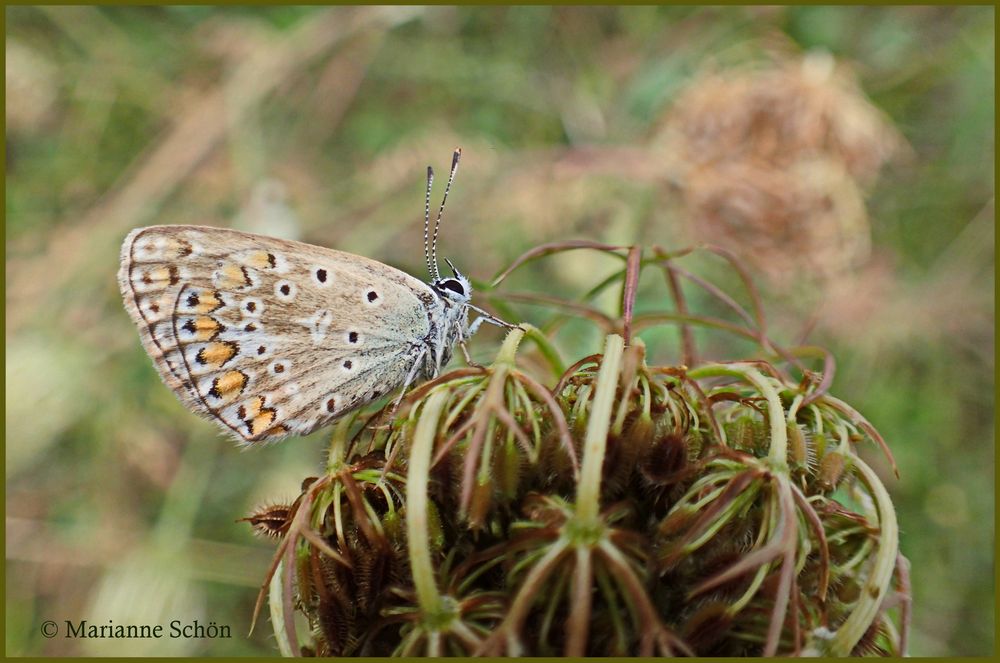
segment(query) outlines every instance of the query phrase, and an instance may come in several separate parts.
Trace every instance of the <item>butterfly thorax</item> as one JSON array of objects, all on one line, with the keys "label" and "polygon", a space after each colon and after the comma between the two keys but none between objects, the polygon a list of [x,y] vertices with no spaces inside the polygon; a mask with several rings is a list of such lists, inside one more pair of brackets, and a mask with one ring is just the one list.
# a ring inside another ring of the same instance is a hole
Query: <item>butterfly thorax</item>
[{"label": "butterfly thorax", "polygon": [[441,370],[448,362],[452,356],[453,347],[456,343],[463,342],[469,337],[468,306],[471,296],[471,286],[466,277],[456,272],[455,277],[437,279],[429,284],[442,308],[439,316],[432,316],[432,328],[428,337],[429,350],[420,368],[423,379],[431,379],[440,374]]}]

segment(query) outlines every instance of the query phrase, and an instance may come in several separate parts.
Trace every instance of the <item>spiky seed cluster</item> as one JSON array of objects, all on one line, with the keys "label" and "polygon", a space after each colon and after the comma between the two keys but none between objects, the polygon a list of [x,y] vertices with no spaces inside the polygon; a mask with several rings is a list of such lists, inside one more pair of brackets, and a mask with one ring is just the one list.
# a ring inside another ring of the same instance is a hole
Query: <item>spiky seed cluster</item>
[{"label": "spiky seed cluster", "polygon": [[[336,431],[328,474],[306,486],[296,505],[266,509],[249,520],[257,527],[283,536],[271,587],[272,617],[285,648],[323,655],[746,655],[900,653],[900,634],[886,613],[898,557],[894,516],[878,478],[856,454],[856,446],[870,431],[847,405],[824,395],[809,401],[809,385],[790,385],[764,364],[707,364],[695,369],[646,366],[641,343],[626,347],[613,335],[604,351],[569,368],[551,391],[518,369],[514,355],[523,332],[516,330],[492,367],[454,371],[414,391],[394,426],[343,423]],[[290,615],[296,609],[309,618],[311,644],[300,646]]]}]

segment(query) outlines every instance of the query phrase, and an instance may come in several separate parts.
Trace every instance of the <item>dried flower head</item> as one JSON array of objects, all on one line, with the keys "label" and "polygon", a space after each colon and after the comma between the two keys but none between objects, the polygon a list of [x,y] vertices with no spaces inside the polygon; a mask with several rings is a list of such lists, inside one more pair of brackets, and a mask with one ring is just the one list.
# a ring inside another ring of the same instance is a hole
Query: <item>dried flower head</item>
[{"label": "dried flower head", "polygon": [[[691,337],[685,333],[685,366],[651,365],[635,330],[665,318],[659,314],[632,315],[632,301],[641,268],[662,268],[671,282],[685,275],[661,249],[644,260],[638,247],[628,247],[625,257],[623,317],[620,322],[576,302],[569,309],[610,327],[602,351],[563,368],[546,335],[527,325],[511,331],[491,366],[459,368],[413,390],[390,422],[389,409],[340,421],[334,434],[325,475],[306,482],[295,503],[265,508],[246,520],[281,541],[266,583],[277,639],[283,652],[331,655],[693,655],[898,654],[905,650],[905,630],[898,632],[885,612],[893,605],[908,606],[908,583],[892,504],[879,478],[856,451],[867,440],[886,445],[860,414],[828,393],[831,360],[824,375],[812,372],[765,336],[757,320],[708,283],[705,289],[741,314],[748,327],[730,327],[798,367],[803,377],[795,381],[785,366],[761,360],[714,362],[699,360]],[[533,377],[521,359],[527,339],[550,361],[551,381]],[[294,611],[303,612],[310,626],[307,645],[295,633]],[[580,243],[534,251],[515,264],[553,252],[582,247]],[[721,323],[686,312],[682,326]],[[673,290],[678,310],[687,311],[680,289]],[[588,246],[617,255],[617,248]]]},{"label": "dried flower head", "polygon": [[848,175],[864,185],[872,184],[884,164],[906,147],[904,140],[885,115],[866,98],[850,68],[845,63],[837,63],[828,53],[814,52],[798,60],[779,61],[723,71],[706,71],[695,78],[682,92],[666,117],[660,138],[667,148],[672,171],[684,178],[687,171],[738,160],[765,163],[776,169],[789,167],[804,158],[825,157],[841,162]]},{"label": "dried flower head", "polygon": [[680,95],[666,117],[658,137],[668,176],[680,188],[685,221],[694,237],[732,248],[778,285],[787,285],[806,274],[821,282],[855,268],[868,258],[870,233],[863,192],[873,184],[881,167],[906,145],[887,118],[865,98],[848,67],[823,54],[811,54],[797,62],[785,61],[722,72],[707,72],[697,77]]},{"label": "dried flower head", "polygon": [[788,168],[778,169],[758,162],[738,161],[705,168],[691,174],[684,191],[685,217],[694,236],[703,241],[716,242],[735,250],[778,285],[787,285],[787,281],[807,273],[817,280],[830,279],[859,265],[869,257],[870,231],[864,203],[856,184],[836,161],[816,158],[797,162]]}]

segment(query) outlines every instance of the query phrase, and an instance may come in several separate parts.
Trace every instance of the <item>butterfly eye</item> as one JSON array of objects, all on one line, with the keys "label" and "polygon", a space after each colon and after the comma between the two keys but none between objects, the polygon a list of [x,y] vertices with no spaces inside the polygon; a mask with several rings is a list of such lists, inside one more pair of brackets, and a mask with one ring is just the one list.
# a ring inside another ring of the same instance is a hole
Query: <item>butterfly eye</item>
[{"label": "butterfly eye", "polygon": [[446,279],[440,282],[440,287],[450,290],[460,295],[466,295],[464,288],[461,283],[456,279]]}]

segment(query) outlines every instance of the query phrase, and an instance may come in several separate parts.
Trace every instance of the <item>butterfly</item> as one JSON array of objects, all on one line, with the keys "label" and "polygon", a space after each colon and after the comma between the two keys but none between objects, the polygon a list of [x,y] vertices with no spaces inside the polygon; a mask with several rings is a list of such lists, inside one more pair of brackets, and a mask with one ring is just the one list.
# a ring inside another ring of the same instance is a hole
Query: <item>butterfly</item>
[{"label": "butterfly", "polygon": [[[391,266],[357,255],[307,244],[221,228],[180,225],[151,226],[131,231],[123,242],[118,280],[125,308],[138,328],[143,346],[164,382],[189,409],[214,421],[244,444],[275,441],[292,434],[305,435],[401,387],[400,398],[414,381],[436,377],[450,360],[453,346],[459,343],[468,358],[465,343],[485,321],[503,327],[512,326],[471,304],[472,284],[447,260],[453,276],[440,275],[436,247],[442,215],[462,152],[456,148],[442,202],[430,238],[430,196],[434,170],[428,166],[424,227],[424,251],[430,282],[424,282]],[[469,310],[481,314],[470,326]]]}]

